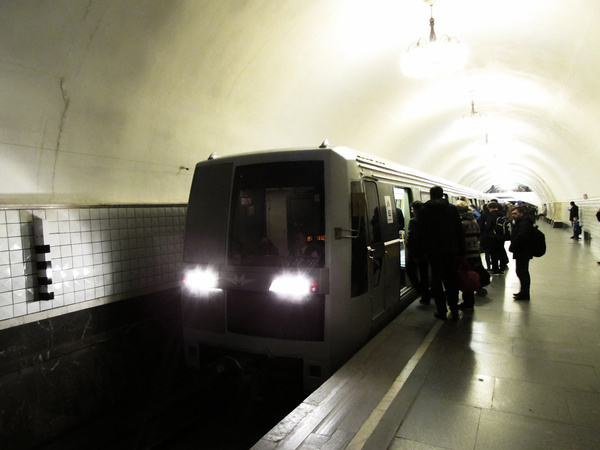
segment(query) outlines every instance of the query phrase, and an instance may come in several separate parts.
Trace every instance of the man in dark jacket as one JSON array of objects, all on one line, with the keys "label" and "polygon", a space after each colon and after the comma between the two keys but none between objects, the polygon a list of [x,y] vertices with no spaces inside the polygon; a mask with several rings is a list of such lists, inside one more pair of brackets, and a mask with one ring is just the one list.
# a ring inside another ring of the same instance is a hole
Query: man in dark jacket
[{"label": "man in dark jacket", "polygon": [[533,222],[531,218],[525,215],[525,208],[520,206],[513,209],[512,214],[513,224],[511,232],[511,244],[509,248],[516,262],[516,274],[520,281],[521,287],[520,291],[514,295],[515,300],[530,300],[530,285],[529,262],[533,257],[530,243],[533,230]]},{"label": "man in dark jacket", "polygon": [[573,231],[571,238],[571,239],[575,239],[576,237],[575,232],[574,223],[579,217],[579,207],[574,203],[576,202],[571,201],[570,204],[569,213],[570,211],[569,219],[571,223]]},{"label": "man in dark jacket", "polygon": [[458,210],[443,197],[443,188],[435,186],[430,189],[431,199],[424,204],[420,211],[418,226],[419,230],[417,246],[419,251],[428,258],[431,270],[431,290],[435,300],[437,310],[434,316],[442,320],[446,318],[448,305],[453,319],[458,319],[458,287],[457,274],[458,258],[465,255],[465,244],[464,231]]}]

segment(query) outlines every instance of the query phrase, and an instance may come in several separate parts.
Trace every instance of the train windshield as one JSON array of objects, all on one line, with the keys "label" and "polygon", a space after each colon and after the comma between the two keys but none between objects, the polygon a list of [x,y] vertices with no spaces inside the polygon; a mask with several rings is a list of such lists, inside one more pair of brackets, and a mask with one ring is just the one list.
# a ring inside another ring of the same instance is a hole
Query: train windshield
[{"label": "train windshield", "polygon": [[324,182],[324,161],[296,161],[246,165],[237,167],[235,172],[232,199],[232,208],[229,244],[229,264],[246,266],[323,267],[325,255]]}]

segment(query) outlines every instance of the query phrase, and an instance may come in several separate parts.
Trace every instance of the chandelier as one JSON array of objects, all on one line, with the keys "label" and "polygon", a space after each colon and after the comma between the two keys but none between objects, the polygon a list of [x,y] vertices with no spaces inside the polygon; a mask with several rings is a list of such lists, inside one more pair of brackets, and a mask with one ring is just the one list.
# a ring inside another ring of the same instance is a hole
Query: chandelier
[{"label": "chandelier", "polygon": [[435,22],[433,16],[433,5],[436,0],[424,0],[430,7],[431,11],[429,40],[421,38],[416,42],[411,44],[403,55],[401,62],[401,67],[405,75],[417,78],[434,78],[443,74],[449,74],[463,68],[468,57],[468,48],[456,38],[445,35],[438,39],[436,36],[434,28]]},{"label": "chandelier", "polygon": [[[471,102],[471,110],[469,114],[463,114],[461,117],[461,121],[468,125],[475,130],[484,130],[486,122],[487,117],[488,116],[484,113],[477,112],[475,108],[475,103],[473,99]],[[486,144],[487,142],[487,133],[486,135]]]}]

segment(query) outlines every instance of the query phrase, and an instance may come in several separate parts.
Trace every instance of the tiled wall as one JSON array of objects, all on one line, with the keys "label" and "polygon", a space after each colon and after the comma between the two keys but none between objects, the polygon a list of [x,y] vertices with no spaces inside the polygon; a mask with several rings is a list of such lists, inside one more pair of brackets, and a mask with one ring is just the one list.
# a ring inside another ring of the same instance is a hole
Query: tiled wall
[{"label": "tiled wall", "polygon": [[[60,207],[33,209],[0,209],[0,330],[77,310],[87,308],[176,286],[180,279],[183,235],[186,205],[81,207]],[[46,244],[51,246],[48,257],[52,264],[52,287],[54,299],[47,301],[39,301],[33,230],[33,219],[43,219]]]}]

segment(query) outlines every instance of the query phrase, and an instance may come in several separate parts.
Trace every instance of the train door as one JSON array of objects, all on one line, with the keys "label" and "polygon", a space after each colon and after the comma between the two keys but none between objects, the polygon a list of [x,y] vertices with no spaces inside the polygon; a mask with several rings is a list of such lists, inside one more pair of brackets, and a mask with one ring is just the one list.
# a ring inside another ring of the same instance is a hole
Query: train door
[{"label": "train door", "polygon": [[366,197],[367,229],[367,245],[369,270],[368,277],[369,290],[371,294],[371,308],[372,318],[375,318],[384,312],[385,302],[384,264],[384,254],[385,250],[382,238],[381,225],[381,211],[377,186],[376,182],[365,181],[364,185]]},{"label": "train door", "polygon": [[393,189],[396,211],[398,216],[398,233],[400,241],[400,279],[401,287],[404,287],[406,283],[406,257],[405,240],[408,227],[408,223],[411,217],[410,210],[410,206],[412,202],[412,192],[410,188],[405,188],[398,186],[394,186]]}]

